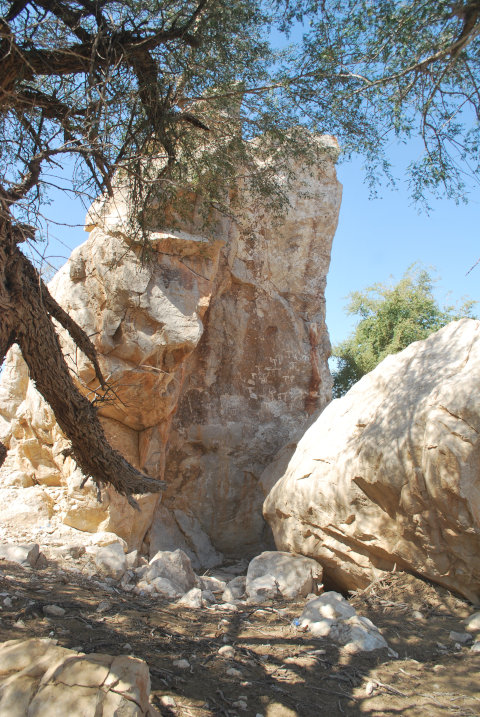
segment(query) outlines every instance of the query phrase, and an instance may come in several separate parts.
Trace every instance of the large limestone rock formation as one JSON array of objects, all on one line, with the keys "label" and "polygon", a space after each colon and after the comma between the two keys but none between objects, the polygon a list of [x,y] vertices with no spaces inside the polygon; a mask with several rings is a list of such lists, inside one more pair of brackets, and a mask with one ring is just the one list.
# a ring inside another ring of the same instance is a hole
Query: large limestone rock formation
[{"label": "large limestone rock formation", "polygon": [[18,351],[10,352],[0,385],[0,435],[11,451],[0,474],[4,501],[36,502],[42,508],[42,522],[57,521],[81,530],[116,532],[133,548],[140,547],[146,535],[151,553],[181,547],[193,558],[195,567],[213,565],[221,560],[219,550],[233,554],[255,552],[265,543],[260,474],[281,446],[312,413],[323,408],[330,399],[331,381],[327,365],[329,342],[325,324],[324,288],[342,193],[334,169],[336,143],[326,137],[324,159],[312,174],[299,168],[289,190],[290,210],[280,220],[246,190],[239,191],[237,205],[242,211],[235,221],[218,214],[205,230],[198,199],[189,219],[165,228],[166,214],[151,212],[147,251],[132,233],[127,200],[121,193],[111,202],[95,203],[86,219],[90,238],[76,250],[49,287],[57,300],[91,336],[112,391],[101,397],[91,366],[62,331],[60,335],[66,355],[83,391],[98,402],[99,414],[110,441],[131,463],[152,475],[165,475],[169,487],[159,506],[155,495],[142,497],[139,515],[112,489],[105,490],[99,503],[88,483],[82,490],[83,477],[70,457],[63,455],[67,445],[50,410],[31,384]]},{"label": "large limestone rock formation", "polygon": [[[272,528],[278,549],[293,551],[318,559],[324,567],[326,577],[345,589],[361,588],[373,579],[376,569],[404,568],[414,571],[478,602],[480,598],[480,438],[480,322],[468,318],[452,323],[426,340],[415,343],[397,355],[388,357],[342,398],[332,402],[304,435],[286,469],[278,471],[277,480],[264,503],[264,514]],[[271,485],[271,471],[266,474]]]},{"label": "large limestone rock formation", "polygon": [[[169,485],[162,504],[195,518],[218,549],[229,554],[253,554],[261,543],[264,527],[260,507],[264,497],[259,481],[262,471],[279,449],[313,412],[322,409],[330,399],[331,379],[326,359],[331,349],[325,323],[325,286],[330,257],[331,242],[336,228],[341,190],[336,182],[333,165],[328,164],[316,179],[300,172],[290,195],[291,209],[279,224],[265,209],[247,205],[242,212],[242,227],[232,225],[227,245],[222,255],[215,290],[207,314],[204,332],[197,348],[187,359],[187,378],[172,422],[165,478]],[[310,191],[310,196],[301,196],[303,182]]]}]

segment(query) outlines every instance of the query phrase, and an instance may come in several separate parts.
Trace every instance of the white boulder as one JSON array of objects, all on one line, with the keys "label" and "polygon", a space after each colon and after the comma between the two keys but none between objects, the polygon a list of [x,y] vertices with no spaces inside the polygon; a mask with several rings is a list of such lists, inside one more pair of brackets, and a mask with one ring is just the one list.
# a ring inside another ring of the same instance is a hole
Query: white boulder
[{"label": "white boulder", "polygon": [[277,547],[314,558],[322,564],[327,577],[343,590],[363,588],[376,577],[377,570],[408,569],[460,593],[475,602],[480,602],[480,396],[477,389],[480,379],[480,321],[464,319],[451,323],[425,340],[414,343],[398,354],[388,357],[373,371],[360,380],[345,396],[331,403],[304,435],[286,469],[279,475],[264,504],[264,515],[272,528]]},{"label": "white boulder", "polygon": [[144,566],[136,571],[145,582],[152,583],[157,578],[164,578],[168,580],[176,591],[182,595],[196,586],[196,577],[193,571],[190,560],[182,550],[178,549],[174,551],[160,551],[153,557],[148,566]]},{"label": "white boulder", "polygon": [[102,573],[117,580],[121,579],[128,567],[123,547],[118,541],[98,549],[94,556],[95,563],[96,565]]},{"label": "white boulder", "polygon": [[332,591],[325,594],[308,602],[303,611],[298,622],[300,628],[307,629],[316,637],[327,638],[344,647],[345,651],[352,653],[365,652],[388,647],[387,643],[377,628],[368,618],[358,616],[355,610],[341,594]]},{"label": "white boulder", "polygon": [[311,593],[316,593],[322,578],[323,572],[322,566],[316,561],[306,557],[285,552],[275,551],[265,551],[251,561],[248,568],[246,580],[246,591],[249,596],[257,590],[258,580],[267,576],[273,577],[279,592],[284,598],[291,599],[299,597],[305,597]]}]

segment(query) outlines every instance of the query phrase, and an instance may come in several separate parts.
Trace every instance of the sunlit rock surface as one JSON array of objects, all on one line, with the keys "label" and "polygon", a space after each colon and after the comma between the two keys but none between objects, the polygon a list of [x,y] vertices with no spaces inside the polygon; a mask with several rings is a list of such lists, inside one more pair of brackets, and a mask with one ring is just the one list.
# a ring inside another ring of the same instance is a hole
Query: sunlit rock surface
[{"label": "sunlit rock surface", "polygon": [[280,460],[277,476],[269,475],[269,483],[273,486],[264,503],[264,515],[272,528],[278,549],[297,552],[319,560],[325,569],[325,577],[344,589],[364,587],[376,576],[376,569],[402,568],[414,571],[478,602],[480,598],[480,427],[480,321],[464,319],[450,324],[424,341],[416,342],[400,353],[389,357],[353,387],[343,398],[333,401],[304,435],[286,469]]}]

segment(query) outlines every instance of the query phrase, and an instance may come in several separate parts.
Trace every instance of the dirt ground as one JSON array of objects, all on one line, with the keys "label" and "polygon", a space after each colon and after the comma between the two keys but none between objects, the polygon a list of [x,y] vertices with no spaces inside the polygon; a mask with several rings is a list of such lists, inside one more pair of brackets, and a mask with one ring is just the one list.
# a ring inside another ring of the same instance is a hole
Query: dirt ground
[{"label": "dirt ground", "polygon": [[[304,603],[269,603],[261,606],[243,605],[235,613],[216,609],[185,609],[158,599],[143,598],[111,586],[104,589],[94,579],[50,561],[48,568],[37,571],[4,561],[0,563],[0,641],[37,636],[57,638],[59,645],[89,653],[132,654],[147,661],[152,676],[152,702],[165,717],[247,716],[284,717],[296,715],[304,717],[344,715],[461,716],[480,715],[480,655],[451,641],[449,631],[463,632],[462,620],[474,611],[474,606],[441,588],[404,573],[392,574],[349,599],[360,614],[368,617],[377,625],[399,658],[393,658],[384,650],[352,656],[327,640],[315,638],[293,626],[291,621],[300,615]],[[43,605],[58,604],[66,610],[64,617],[44,617]],[[223,659],[217,652],[225,643],[235,647],[235,659]],[[174,661],[184,658],[191,664],[186,670],[175,666]]]}]

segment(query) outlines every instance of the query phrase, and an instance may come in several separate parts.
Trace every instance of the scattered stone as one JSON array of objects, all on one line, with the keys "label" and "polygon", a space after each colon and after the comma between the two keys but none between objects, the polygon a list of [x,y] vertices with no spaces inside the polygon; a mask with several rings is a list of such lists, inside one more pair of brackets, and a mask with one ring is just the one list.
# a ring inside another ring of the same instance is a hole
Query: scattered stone
[{"label": "scattered stone", "polygon": [[127,642],[128,643],[123,644],[122,647],[125,651],[131,651],[132,649],[132,648],[131,644]]},{"label": "scattered stone", "polygon": [[152,580],[150,584],[143,581],[136,586],[139,587],[142,585],[142,589],[152,589],[162,596],[171,599],[176,599],[182,596],[181,590],[168,579],[163,577],[157,577]]},{"label": "scattered stone", "polygon": [[202,598],[203,604],[207,604],[211,605],[216,603],[216,599],[215,595],[212,591],[208,590],[203,590],[201,591],[202,595]]},{"label": "scattered stone", "polygon": [[174,707],[176,706],[176,702],[174,698],[172,696],[168,695],[164,695],[159,698],[160,703],[164,706],[167,707]]},{"label": "scattered stone", "polygon": [[155,591],[155,587],[153,584],[149,584],[144,581],[140,581],[134,589],[135,594],[142,595],[152,595]]},{"label": "scattered stone", "polygon": [[451,631],[449,635],[450,639],[455,642],[461,644],[459,645],[464,645],[470,643],[473,639],[472,635],[467,632],[461,632]]},{"label": "scattered stone", "polygon": [[246,711],[248,707],[248,705],[246,701],[242,700],[238,700],[234,702],[233,701],[232,706],[244,711]]},{"label": "scattered stone", "polygon": [[218,654],[221,656],[227,659],[234,659],[235,655],[235,651],[233,647],[227,644],[218,649]]},{"label": "scattered stone", "polygon": [[414,610],[412,613],[412,617],[413,619],[421,621],[425,619],[423,614],[419,611],[418,610]]},{"label": "scattered stone", "polygon": [[351,654],[376,650],[389,647],[376,626],[366,617],[357,616],[356,611],[343,596],[335,592],[328,592],[307,603],[298,622],[300,629],[307,629],[316,637],[328,638],[343,646],[345,651]]},{"label": "scattered stone", "polygon": [[272,575],[264,575],[248,582],[247,583],[248,602],[253,603],[262,603],[268,600],[272,600],[277,599],[280,595],[277,582]]},{"label": "scattered stone", "polygon": [[266,710],[266,717],[298,717],[298,713],[294,710],[289,708],[283,704],[279,702],[270,702]]},{"label": "scattered stone", "polygon": [[71,546],[67,546],[67,551],[70,556],[74,559],[78,559],[80,558],[85,554],[86,550],[85,551],[85,546],[81,545],[69,545]]},{"label": "scattered stone", "polygon": [[302,627],[308,626],[312,623],[324,620],[348,619],[356,614],[355,610],[341,594],[336,592],[330,591],[307,603],[300,618]]},{"label": "scattered stone", "polygon": [[62,617],[66,614],[66,610],[63,608],[59,606],[52,604],[50,605],[46,605],[43,607],[43,611],[45,615],[57,617]]},{"label": "scattered stone", "polygon": [[8,608],[11,608],[13,605],[12,598],[10,597],[5,597],[3,601],[3,605]]},{"label": "scattered stone", "polygon": [[146,582],[152,582],[155,578],[160,577],[168,579],[174,587],[181,595],[195,587],[196,581],[196,577],[193,571],[190,559],[182,550],[178,549],[174,551],[159,551],[150,561],[149,565],[136,570]]},{"label": "scattered stone", "polygon": [[225,602],[232,602],[241,598],[242,598],[245,593],[246,589],[246,576],[237,576],[232,580],[227,583],[222,596],[222,600]]},{"label": "scattered stone", "polygon": [[190,662],[186,659],[178,659],[173,661],[173,666],[181,670],[185,670],[190,668]]},{"label": "scattered stone", "polygon": [[465,621],[465,630],[471,632],[480,632],[480,612],[476,612],[469,617]]},{"label": "scattered stone", "polygon": [[117,580],[119,580],[124,574],[127,568],[127,564],[123,547],[119,541],[99,548],[95,554],[94,559],[96,566],[105,574]]},{"label": "scattered stone", "polygon": [[202,591],[198,588],[192,588],[181,598],[177,601],[177,605],[184,607],[195,608],[201,608],[203,605],[202,595]]},{"label": "scattered stone", "polygon": [[236,668],[231,667],[226,670],[226,675],[236,678],[240,679],[242,676],[242,672]]},{"label": "scattered stone", "polygon": [[36,543],[24,545],[16,545],[6,543],[8,544],[0,544],[0,559],[8,560],[23,565],[28,565],[34,568],[40,554],[39,546]]},{"label": "scattered stone", "polygon": [[40,552],[36,561],[33,567],[37,570],[41,570],[47,568],[48,564],[48,561],[45,555],[41,552]]},{"label": "scattered stone", "polygon": [[368,681],[365,687],[365,692],[367,696],[371,696],[376,688],[376,683],[372,681]]},{"label": "scattered stone", "polygon": [[221,603],[215,606],[218,610],[220,610],[232,612],[237,612],[238,610],[238,606],[233,603]]},{"label": "scattered stone", "polygon": [[201,589],[206,591],[209,590],[213,593],[223,593],[227,585],[225,581],[219,579],[212,576],[202,576],[198,578],[200,585]]},{"label": "scattered stone", "polygon": [[471,651],[476,652],[480,652],[480,640],[476,640],[473,644],[471,648]]},{"label": "scattered stone", "polygon": [[126,562],[128,571],[129,570],[135,568],[138,564],[138,556],[139,558],[138,550],[133,550],[126,554],[125,557]]},{"label": "scattered stone", "polygon": [[107,600],[103,600],[101,601],[100,601],[96,609],[96,613],[101,613],[105,612],[111,608],[111,603]]},{"label": "scattered stone", "polygon": [[258,593],[257,581],[261,578],[273,578],[279,592],[284,598],[290,599],[305,597],[311,592],[318,593],[321,582],[324,568],[316,561],[306,557],[286,552],[274,551],[265,551],[251,561],[248,568],[246,579],[246,590],[248,597],[253,597],[252,593]]}]

